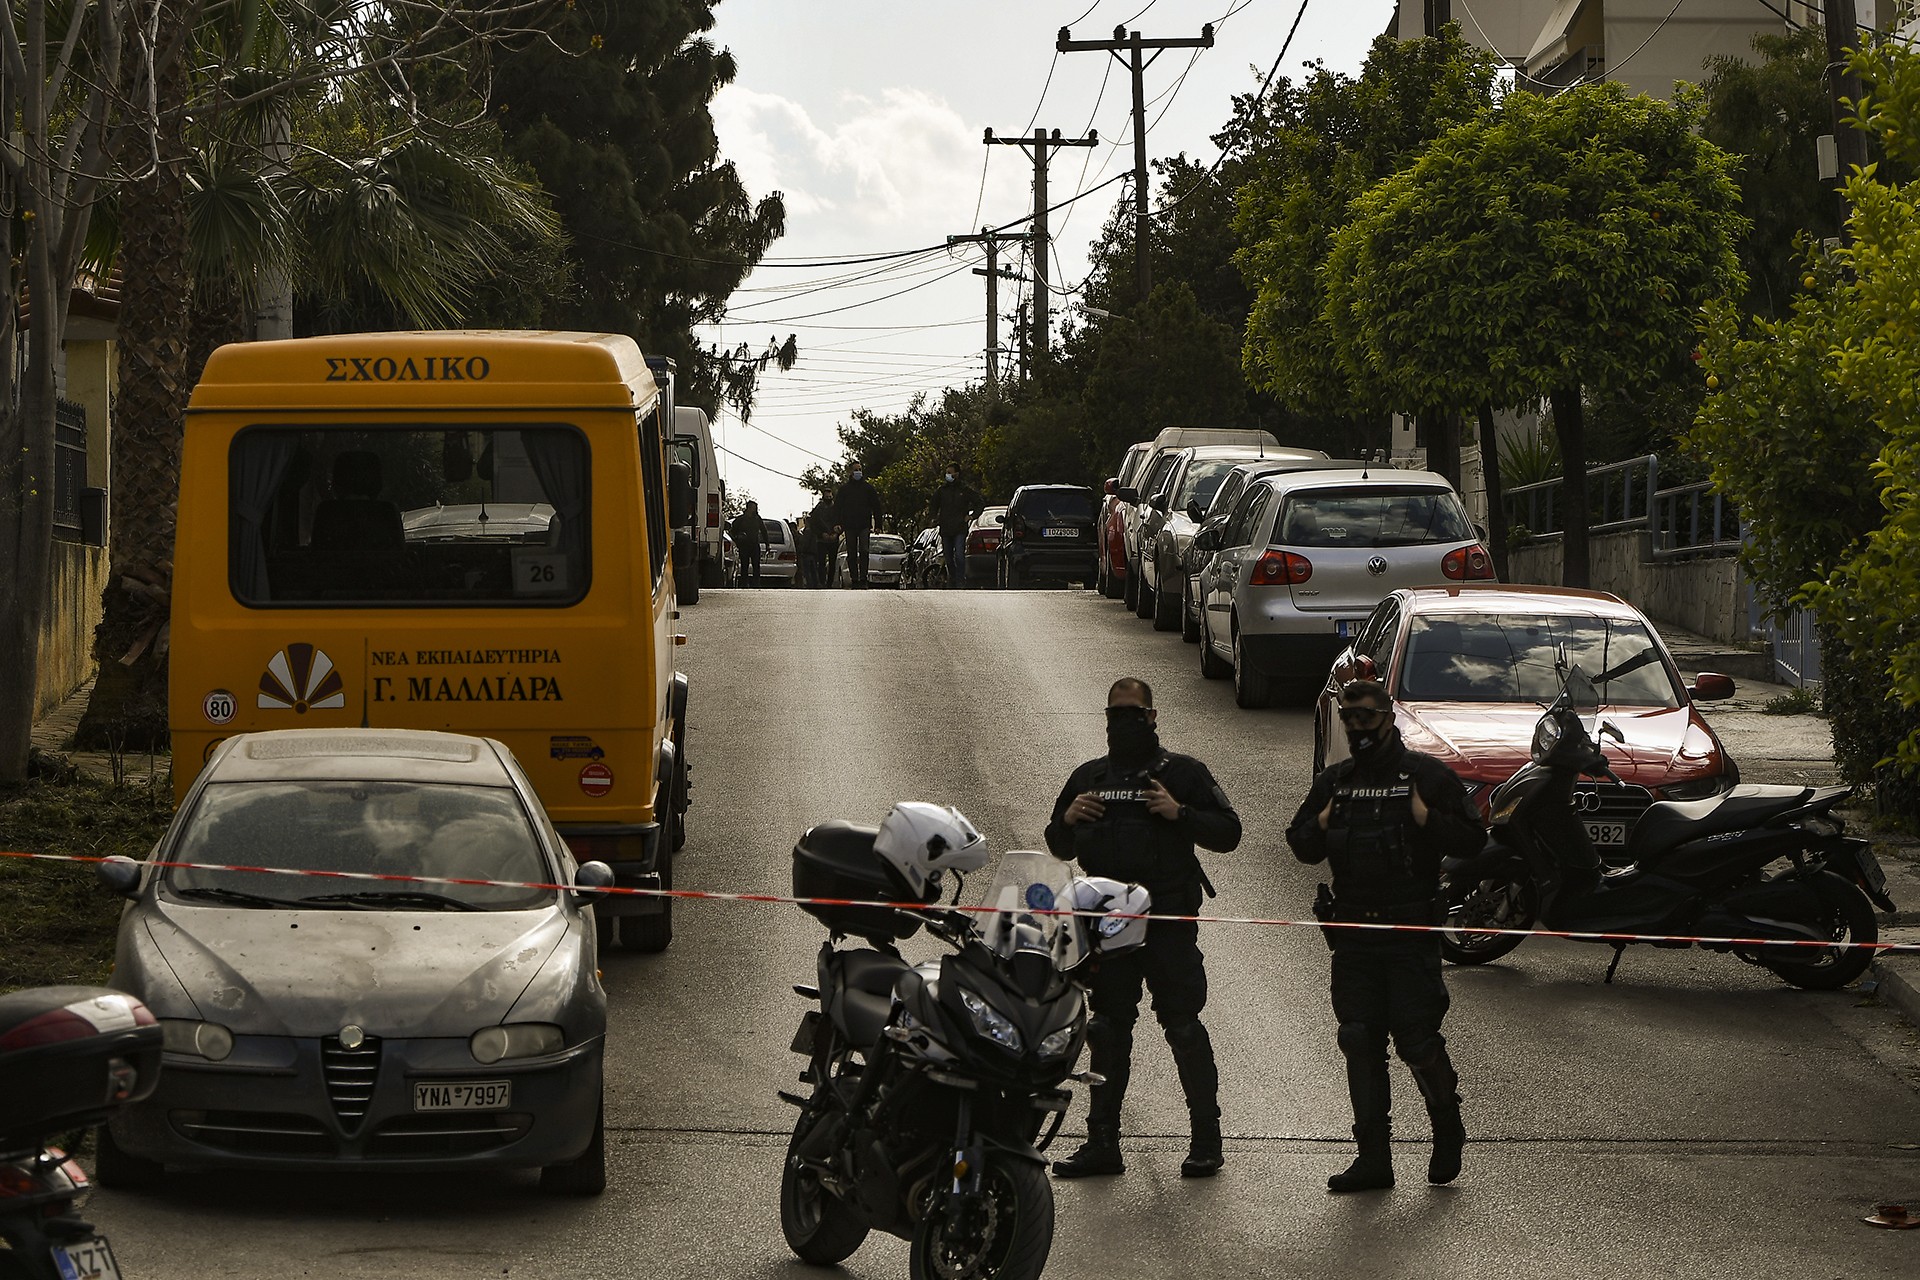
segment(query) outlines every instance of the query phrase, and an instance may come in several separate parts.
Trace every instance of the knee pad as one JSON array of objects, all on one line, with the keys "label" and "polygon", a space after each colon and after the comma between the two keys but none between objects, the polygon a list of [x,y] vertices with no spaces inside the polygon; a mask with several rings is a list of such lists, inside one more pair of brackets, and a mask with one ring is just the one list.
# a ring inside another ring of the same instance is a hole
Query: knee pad
[{"label": "knee pad", "polygon": [[1410,1045],[1402,1043],[1397,1045],[1399,1055],[1404,1063],[1416,1070],[1430,1068],[1446,1060],[1445,1050],[1446,1042],[1443,1036],[1437,1033],[1416,1041]]},{"label": "knee pad", "polygon": [[1341,1051],[1349,1057],[1365,1056],[1384,1057],[1386,1046],[1386,1035],[1368,1024],[1356,1022],[1344,1022],[1339,1025],[1337,1043]]},{"label": "knee pad", "polygon": [[1210,1037],[1204,1025],[1196,1018],[1189,1017],[1169,1023],[1163,1029],[1169,1045],[1176,1051],[1210,1045]]}]

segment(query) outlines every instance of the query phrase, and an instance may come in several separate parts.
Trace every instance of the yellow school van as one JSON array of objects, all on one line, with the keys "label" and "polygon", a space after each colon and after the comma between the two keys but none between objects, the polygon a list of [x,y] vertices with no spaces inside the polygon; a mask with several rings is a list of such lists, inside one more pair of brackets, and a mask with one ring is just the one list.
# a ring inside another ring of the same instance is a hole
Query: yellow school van
[{"label": "yellow school van", "polygon": [[[670,530],[691,513],[691,479],[667,458],[671,424],[639,348],[623,335],[529,332],[369,333],[227,346],[213,354],[189,404],[184,441],[170,630],[170,726],[179,799],[220,741],[242,731],[357,726],[448,730],[497,738],[511,747],[576,856],[610,863],[620,885],[671,887],[673,854],[685,841],[687,679],[676,670]],[[601,902],[604,935],[619,916],[618,941],[632,950],[662,950],[672,935],[667,901],[621,897]]]}]

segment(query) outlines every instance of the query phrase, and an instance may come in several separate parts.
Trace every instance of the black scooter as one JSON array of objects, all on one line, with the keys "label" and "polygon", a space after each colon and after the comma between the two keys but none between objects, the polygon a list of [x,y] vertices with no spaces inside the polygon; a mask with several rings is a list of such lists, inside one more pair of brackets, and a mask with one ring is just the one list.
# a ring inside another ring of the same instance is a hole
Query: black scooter
[{"label": "black scooter", "polygon": [[151,1094],[159,1078],[164,1032],[145,1005],[129,995],[103,988],[67,986],[31,989],[0,996],[0,1280],[66,1280],[78,1276],[117,1280],[122,1276],[107,1239],[77,1213],[90,1187],[83,1169],[47,1141],[58,1134],[99,1125],[118,1110]]},{"label": "black scooter", "polygon": [[[1483,930],[1544,928],[1571,932],[1822,942],[1832,947],[1698,944],[1761,965],[1798,988],[1835,989],[1863,974],[1875,953],[1856,944],[1878,941],[1874,905],[1892,911],[1882,870],[1866,841],[1848,837],[1832,809],[1851,794],[1851,788],[1740,785],[1711,800],[1653,803],[1632,828],[1619,866],[1605,866],[1573,804],[1575,785],[1583,775],[1620,782],[1580,717],[1600,709],[1593,683],[1575,666],[1565,677],[1561,694],[1537,722],[1530,762],[1490,794],[1489,844],[1476,858],[1448,860],[1443,888],[1448,930],[1441,935],[1442,955],[1456,964],[1485,964],[1514,950],[1525,938]],[[1616,949],[1605,978],[1611,982],[1626,941],[1593,937]],[[1601,739],[1623,735],[1604,721],[1595,730]],[[1667,940],[1653,945],[1685,948],[1693,943]]]},{"label": "black scooter", "polygon": [[[1030,1280],[1044,1268],[1053,1235],[1053,1199],[1042,1152],[1059,1130],[1071,1096],[1064,1088],[1084,1043],[1088,1012],[1073,970],[1098,947],[1101,934],[1074,917],[1035,916],[1019,908],[1054,908],[1062,867],[1044,855],[1008,853],[987,903],[1008,908],[983,920],[955,911],[808,905],[833,932],[818,957],[818,985],[793,988],[820,1007],[806,1012],[791,1048],[809,1059],[800,1077],[811,1093],[779,1095],[800,1110],[783,1168],[780,1217],[788,1246],[805,1262],[829,1266],[849,1257],[875,1228],[911,1242],[911,1276]],[[795,896],[911,901],[873,851],[874,829],[834,821],[810,829],[795,850]],[[900,956],[895,944],[923,928],[953,948],[952,954],[916,966]],[[870,947],[842,949],[833,944],[844,935],[864,938]],[[1148,909],[1138,890],[1129,911]]]}]

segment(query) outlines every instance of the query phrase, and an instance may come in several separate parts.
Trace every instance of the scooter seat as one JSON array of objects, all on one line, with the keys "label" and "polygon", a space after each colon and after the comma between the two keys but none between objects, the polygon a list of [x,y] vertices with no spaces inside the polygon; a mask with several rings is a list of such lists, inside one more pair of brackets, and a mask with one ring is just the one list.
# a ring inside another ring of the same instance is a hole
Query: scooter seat
[{"label": "scooter seat", "polygon": [[1812,787],[1770,786],[1742,784],[1717,797],[1689,802],[1660,801],[1648,807],[1630,834],[1626,852],[1634,863],[1649,855],[1664,851],[1692,839],[1757,826],[1774,817],[1804,805],[1816,790]]},{"label": "scooter seat", "polygon": [[827,1013],[852,1045],[866,1050],[876,1044],[892,1010],[894,985],[900,976],[911,968],[902,958],[871,950],[850,950],[837,953],[841,981],[829,990]]}]

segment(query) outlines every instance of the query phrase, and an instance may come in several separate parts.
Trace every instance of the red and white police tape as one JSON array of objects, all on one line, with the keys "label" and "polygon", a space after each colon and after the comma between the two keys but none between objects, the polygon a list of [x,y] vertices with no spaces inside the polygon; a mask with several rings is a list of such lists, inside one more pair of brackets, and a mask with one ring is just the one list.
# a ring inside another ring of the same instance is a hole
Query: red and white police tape
[{"label": "red and white police tape", "polygon": [[[1808,939],[1775,939],[1566,930],[1444,926],[1199,915],[1138,914],[1021,907],[1022,914],[1134,919],[1202,924],[1342,929],[1413,933],[1459,933],[1626,943],[1668,943],[1747,947],[1856,948],[1890,954],[1920,954],[1920,943],[1860,942],[1840,943]],[[582,887],[555,883],[288,868],[154,860],[134,862],[140,867],[273,875],[363,882],[572,891]],[[682,889],[611,887],[581,890],[592,894],[805,906],[860,907],[909,911],[948,911],[986,915],[1001,914],[1001,907],[795,896]],[[31,861],[98,864],[111,860],[106,856],[0,851],[0,857]]]}]

